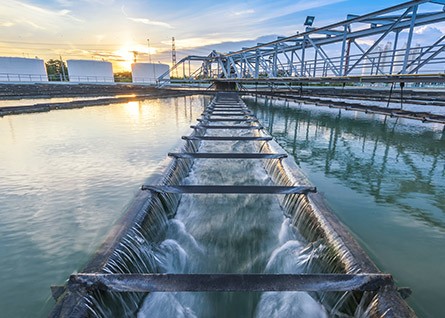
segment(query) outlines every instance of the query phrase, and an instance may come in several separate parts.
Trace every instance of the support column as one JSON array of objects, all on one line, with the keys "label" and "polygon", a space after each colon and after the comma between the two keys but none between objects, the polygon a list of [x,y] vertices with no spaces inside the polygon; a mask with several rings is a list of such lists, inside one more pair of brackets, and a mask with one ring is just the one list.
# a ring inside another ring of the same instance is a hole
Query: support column
[{"label": "support column", "polygon": [[411,46],[414,29],[415,22],[417,14],[418,5],[416,5],[412,7],[412,11],[413,9],[411,20],[409,32],[407,41],[407,45],[402,68],[401,74],[406,74],[406,71],[409,58],[411,49]]}]

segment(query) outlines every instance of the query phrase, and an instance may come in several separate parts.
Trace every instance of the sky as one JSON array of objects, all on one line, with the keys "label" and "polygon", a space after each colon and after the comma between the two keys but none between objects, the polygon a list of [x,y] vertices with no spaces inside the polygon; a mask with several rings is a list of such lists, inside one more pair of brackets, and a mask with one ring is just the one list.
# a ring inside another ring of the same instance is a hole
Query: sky
[{"label": "sky", "polygon": [[288,36],[304,30],[303,22],[308,14],[316,17],[314,26],[319,27],[345,19],[348,13],[363,14],[405,2],[394,0],[276,0],[272,1],[258,0],[225,0],[218,1],[196,0],[181,1],[157,0],[0,0],[0,56],[37,57],[44,59],[85,59],[104,60],[112,62],[115,71],[129,70],[135,55],[138,62],[154,62],[171,63],[171,37],[175,37],[177,60],[189,54],[208,55],[213,47],[222,52],[254,44],[259,41],[272,40],[278,36]]}]

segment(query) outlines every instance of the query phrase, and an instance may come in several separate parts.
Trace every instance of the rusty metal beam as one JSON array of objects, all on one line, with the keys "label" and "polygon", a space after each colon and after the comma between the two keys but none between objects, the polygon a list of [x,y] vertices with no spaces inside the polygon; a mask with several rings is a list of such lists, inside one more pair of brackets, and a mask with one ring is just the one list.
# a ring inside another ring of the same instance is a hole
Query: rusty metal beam
[{"label": "rusty metal beam", "polygon": [[155,192],[168,193],[175,193],[180,194],[184,193],[193,194],[306,194],[310,192],[317,192],[316,187],[302,186],[243,186],[221,185],[182,185],[184,186],[176,185],[161,186],[153,185],[143,185],[141,189]]},{"label": "rusty metal beam", "polygon": [[314,291],[321,292],[344,291],[376,291],[385,286],[393,285],[392,275],[386,274],[279,274],[98,274],[81,273],[70,276],[69,285],[70,289],[100,290],[114,292],[233,292],[241,292],[288,291]]}]

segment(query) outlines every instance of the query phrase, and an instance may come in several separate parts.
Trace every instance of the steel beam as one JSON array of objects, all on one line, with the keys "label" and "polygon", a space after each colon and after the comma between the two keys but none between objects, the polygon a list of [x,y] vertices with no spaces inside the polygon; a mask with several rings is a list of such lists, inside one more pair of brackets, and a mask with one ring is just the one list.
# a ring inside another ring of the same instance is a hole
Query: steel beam
[{"label": "steel beam", "polygon": [[267,141],[274,140],[272,139],[274,138],[265,136],[266,137],[245,136],[182,136],[181,138],[185,140],[195,140],[216,141]]},{"label": "steel beam", "polygon": [[177,158],[190,159],[279,159],[286,158],[288,154],[282,153],[283,154],[273,153],[219,153],[213,152],[207,153],[193,152],[190,153],[168,153],[168,157],[169,156]]},{"label": "steel beam", "polygon": [[305,186],[253,186],[255,185],[245,186],[219,185],[173,185],[163,186],[143,185],[140,190],[163,193],[190,194],[303,194],[314,193],[317,191],[315,187]]},{"label": "steel beam", "polygon": [[204,128],[207,129],[250,129],[254,130],[256,129],[261,130],[265,128],[261,126],[239,125],[240,126],[234,125],[235,126],[227,125],[206,125],[200,124],[202,125],[192,125],[189,127],[196,129]]},{"label": "steel beam", "polygon": [[377,291],[386,286],[393,286],[392,276],[388,274],[100,274],[80,273],[69,276],[69,288],[74,291],[79,289],[100,290],[110,292],[140,292],[144,293],[151,292],[242,292],[289,291],[325,292],[340,291]]}]

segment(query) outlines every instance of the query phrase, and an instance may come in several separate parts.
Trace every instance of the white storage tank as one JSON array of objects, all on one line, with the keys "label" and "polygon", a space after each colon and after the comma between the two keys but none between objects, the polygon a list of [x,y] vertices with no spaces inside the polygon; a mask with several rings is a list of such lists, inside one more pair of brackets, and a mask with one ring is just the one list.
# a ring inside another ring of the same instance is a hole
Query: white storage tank
[{"label": "white storage tank", "polygon": [[0,82],[47,82],[48,78],[44,62],[42,59],[35,58],[5,57],[0,57]]},{"label": "white storage tank", "polygon": [[69,77],[69,82],[88,83],[114,83],[114,79],[112,65],[110,62],[103,61],[87,60],[67,60],[67,64]]},{"label": "white storage tank", "polygon": [[[165,73],[169,71],[169,65],[157,63],[134,63],[131,65],[132,69],[132,79],[133,83],[137,83],[156,84],[159,77]],[[166,75],[165,80],[170,78],[169,74]]]}]

